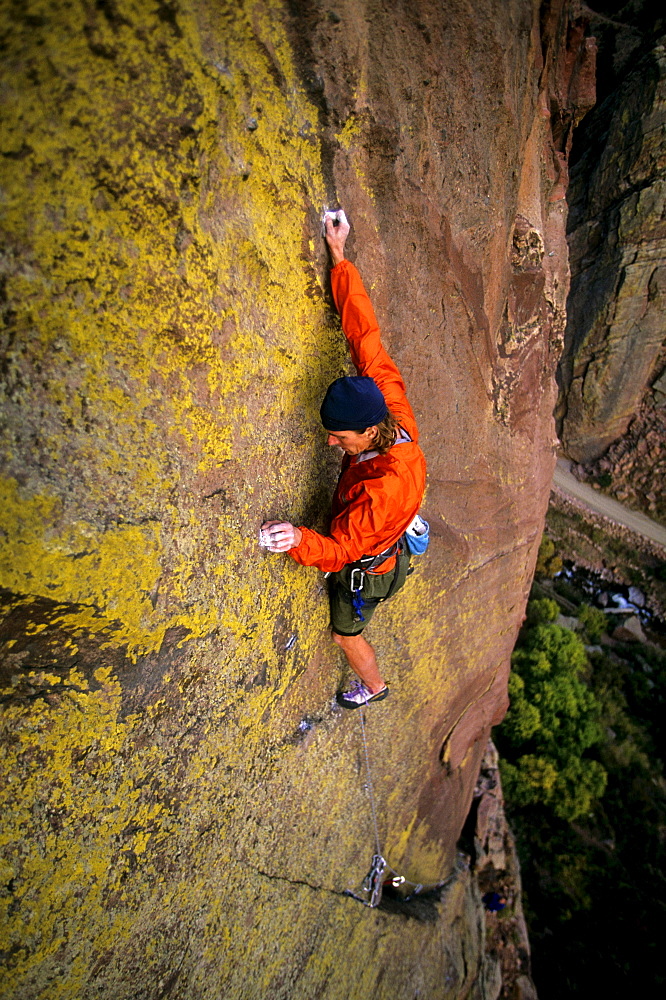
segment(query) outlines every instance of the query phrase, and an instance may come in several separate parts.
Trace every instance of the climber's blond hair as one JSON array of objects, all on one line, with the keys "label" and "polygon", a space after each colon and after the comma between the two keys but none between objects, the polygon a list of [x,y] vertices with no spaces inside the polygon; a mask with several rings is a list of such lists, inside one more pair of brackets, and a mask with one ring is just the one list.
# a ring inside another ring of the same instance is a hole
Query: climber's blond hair
[{"label": "climber's blond hair", "polygon": [[386,416],[377,427],[377,431],[375,437],[371,443],[371,448],[373,448],[381,454],[385,454],[395,443],[398,435],[399,425],[397,420],[389,410]]}]

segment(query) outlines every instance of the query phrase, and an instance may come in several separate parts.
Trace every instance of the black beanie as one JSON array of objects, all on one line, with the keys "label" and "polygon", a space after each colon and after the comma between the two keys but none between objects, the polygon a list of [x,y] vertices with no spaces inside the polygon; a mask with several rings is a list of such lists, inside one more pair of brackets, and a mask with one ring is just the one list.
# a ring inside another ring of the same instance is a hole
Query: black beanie
[{"label": "black beanie", "polygon": [[329,386],[320,409],[320,415],[324,428],[330,431],[361,430],[380,423],[387,415],[388,409],[382,393],[372,378],[365,376],[340,377]]}]

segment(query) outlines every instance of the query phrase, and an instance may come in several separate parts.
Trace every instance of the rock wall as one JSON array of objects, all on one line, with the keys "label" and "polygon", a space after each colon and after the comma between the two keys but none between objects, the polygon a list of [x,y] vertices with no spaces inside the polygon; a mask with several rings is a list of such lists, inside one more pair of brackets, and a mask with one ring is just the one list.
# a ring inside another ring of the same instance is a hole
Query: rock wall
[{"label": "rock wall", "polygon": [[505,813],[498,754],[493,742],[489,740],[482,762],[474,793],[474,807],[469,817],[468,826],[474,821],[473,854],[472,869],[480,898],[487,893],[496,893],[505,899],[505,907],[497,912],[484,908],[486,965],[494,970],[495,979],[502,984],[497,995],[504,1000],[537,1000],[536,989],[531,975],[530,946],[522,902],[522,883],[520,866],[514,837]]},{"label": "rock wall", "polygon": [[317,423],[324,386],[349,367],[330,299],[319,217],[323,204],[344,204],[354,227],[349,251],[368,283],[389,348],[402,368],[421,427],[430,472],[426,508],[435,539],[400,601],[383,609],[370,629],[393,693],[369,715],[368,732],[382,848],[393,865],[416,884],[448,878],[490,727],[504,714],[510,653],[521,621],[547,505],[553,462],[554,369],[562,342],[567,276],[564,191],[572,127],[592,101],[593,47],[562,1],[398,3],[171,0],[32,0],[5,4],[3,16],[3,274],[1,548],[4,735],[2,890],[6,998],[321,998],[485,997],[479,910],[462,877],[419,919],[408,909],[370,911],[346,895],[366,873],[374,846],[358,719],[330,708],[345,671],[329,639],[322,574],[257,550],[257,525],[271,515],[323,527],[336,472]]},{"label": "rock wall", "polygon": [[655,521],[666,524],[666,395],[660,390],[666,387],[666,368],[652,386],[647,386],[637,411],[631,420],[625,433],[617,440],[597,459],[574,466],[575,475],[582,481],[591,480],[625,505],[646,513]]},{"label": "rock wall", "polygon": [[[666,225],[664,221],[666,150],[666,54],[664,48],[666,21],[651,4],[638,3],[626,10],[603,4],[597,23],[602,32],[600,105],[588,116],[577,137],[571,174],[569,235],[572,275],[565,346],[560,376],[562,392],[559,408],[562,444],[567,455],[578,462],[591,463],[626,433],[631,421],[642,410],[632,436],[646,441],[635,468],[638,472],[649,450],[651,475],[642,476],[637,504],[653,512],[664,506],[662,472],[666,469],[659,379],[664,373],[664,321],[666,313]],[[631,499],[630,481],[611,454],[612,472],[618,471],[618,486],[627,487],[627,499]],[[646,497],[655,489],[661,497]],[[621,447],[618,459],[629,449]]]}]

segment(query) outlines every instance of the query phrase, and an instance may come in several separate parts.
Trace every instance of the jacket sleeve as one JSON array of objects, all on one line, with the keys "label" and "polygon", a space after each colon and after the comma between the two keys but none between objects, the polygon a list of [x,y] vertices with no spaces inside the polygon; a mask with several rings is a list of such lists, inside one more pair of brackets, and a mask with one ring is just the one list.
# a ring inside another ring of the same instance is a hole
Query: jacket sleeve
[{"label": "jacket sleeve", "polygon": [[[302,565],[313,565],[325,572],[337,572],[350,562],[354,562],[363,555],[382,550],[388,543],[382,541],[386,532],[386,521],[390,511],[391,501],[380,481],[358,483],[350,491],[349,502],[333,520],[328,537],[308,528],[301,526],[302,538],[300,544],[287,552],[293,559]],[[398,530],[396,538],[402,533]]]},{"label": "jacket sleeve", "polygon": [[406,396],[406,389],[399,370],[382,345],[379,327],[370,301],[358,271],[349,261],[343,260],[331,270],[332,291],[335,303],[341,317],[342,327],[349,345],[352,359],[358,373],[373,378],[383,394],[389,408],[414,441],[418,441],[418,432],[414,415]]}]

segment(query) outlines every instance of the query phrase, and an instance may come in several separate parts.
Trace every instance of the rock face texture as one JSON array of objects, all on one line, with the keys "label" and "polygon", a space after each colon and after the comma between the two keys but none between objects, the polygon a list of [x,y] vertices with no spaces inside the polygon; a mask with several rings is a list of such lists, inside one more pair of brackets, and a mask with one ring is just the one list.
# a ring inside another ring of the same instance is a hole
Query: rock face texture
[{"label": "rock face texture", "polygon": [[368,285],[389,347],[405,375],[429,464],[427,515],[435,538],[400,600],[380,610],[370,630],[393,694],[368,717],[368,738],[382,850],[412,883],[442,882],[450,875],[489,730],[504,713],[510,654],[522,616],[546,509],[553,464],[554,370],[562,342],[567,278],[564,195],[572,127],[592,102],[594,47],[563,2],[314,3],[108,0],[99,3],[31,0],[5,5],[3,25],[2,478],[0,571],[3,659],[2,906],[7,998],[162,998],[487,998],[479,908],[462,875],[425,911],[368,910],[344,893],[362,881],[375,848],[357,717],[331,709],[331,697],[346,674],[330,641],[322,574],[258,551],[257,527],[268,516],[324,527],[336,466],[317,425],[323,389],[349,366],[330,299],[319,217],[323,205],[343,204],[354,227],[349,251]]},{"label": "rock face texture", "polygon": [[[657,19],[653,5],[638,3],[618,12],[617,5],[602,5],[602,12],[618,19],[602,21],[600,103],[587,118],[576,139],[571,175],[569,233],[572,275],[565,346],[560,376],[562,389],[559,411],[562,443],[567,455],[578,462],[591,463],[624,435],[633,419],[639,414],[633,437],[647,440],[632,473],[648,463],[654,474],[642,477],[634,501],[653,512],[663,507],[663,471],[666,467],[666,447],[659,379],[664,376],[664,326],[666,314],[666,49],[666,18]],[[618,487],[628,485],[634,477],[618,468],[618,459],[630,449],[619,446],[619,455],[609,455],[612,472],[618,471]],[[646,496],[655,489],[662,494],[661,499]]]},{"label": "rock face texture", "polygon": [[537,994],[531,975],[529,939],[522,904],[522,887],[520,867],[514,837],[505,814],[497,750],[490,739],[483,758],[474,793],[474,808],[470,815],[474,820],[473,872],[480,897],[490,893],[496,893],[504,898],[506,905],[503,910],[494,912],[485,907],[485,923],[486,977],[491,978],[490,968],[494,969],[494,977],[501,985],[497,995],[506,1000],[536,1000]]},{"label": "rock face texture", "polygon": [[582,481],[591,480],[604,486],[605,490],[622,503],[644,512],[656,521],[666,525],[666,399],[660,391],[661,386],[666,387],[666,370],[644,394],[637,412],[631,420],[627,430],[602,456],[591,462],[579,463],[575,470],[578,477]]}]

